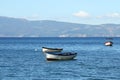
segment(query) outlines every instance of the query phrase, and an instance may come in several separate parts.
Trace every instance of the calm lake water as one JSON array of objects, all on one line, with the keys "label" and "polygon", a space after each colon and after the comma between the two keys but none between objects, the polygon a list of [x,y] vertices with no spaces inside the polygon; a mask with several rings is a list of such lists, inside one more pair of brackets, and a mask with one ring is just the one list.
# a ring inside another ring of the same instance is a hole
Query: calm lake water
[{"label": "calm lake water", "polygon": [[[108,39],[104,38],[0,38],[0,80],[120,80],[120,38],[113,38],[111,41],[114,43],[112,47],[106,46],[104,44],[105,41],[108,41]],[[65,52],[74,52],[78,53],[77,57],[73,60],[63,61],[47,61],[44,55],[41,50],[41,49],[43,46],[48,47],[52,47],[63,48]]]}]

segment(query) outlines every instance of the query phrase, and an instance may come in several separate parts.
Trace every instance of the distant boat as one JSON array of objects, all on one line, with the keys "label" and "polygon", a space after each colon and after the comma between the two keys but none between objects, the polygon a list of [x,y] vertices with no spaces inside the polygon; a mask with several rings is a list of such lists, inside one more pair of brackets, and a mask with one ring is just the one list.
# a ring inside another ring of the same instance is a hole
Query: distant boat
[{"label": "distant boat", "polygon": [[42,50],[44,53],[49,52],[60,52],[64,49],[60,48],[52,48],[42,47]]},{"label": "distant boat", "polygon": [[46,55],[46,59],[49,60],[70,60],[75,58],[77,54],[77,53],[66,52],[62,53],[60,52],[56,53],[58,52],[52,53],[54,52],[49,52],[44,55]]},{"label": "distant boat", "polygon": [[114,44],[112,43],[114,42],[108,41],[104,43],[106,47],[107,46],[112,46]]}]

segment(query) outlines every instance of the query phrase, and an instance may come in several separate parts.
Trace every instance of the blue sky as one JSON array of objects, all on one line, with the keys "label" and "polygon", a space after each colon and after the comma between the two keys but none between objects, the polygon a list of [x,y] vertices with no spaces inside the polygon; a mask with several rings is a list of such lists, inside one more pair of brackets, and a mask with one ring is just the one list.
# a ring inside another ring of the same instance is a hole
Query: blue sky
[{"label": "blue sky", "polygon": [[0,16],[4,16],[18,18],[23,18],[31,20],[53,20],[67,22],[79,23],[90,24],[99,24],[110,23],[114,23],[119,24],[120,22],[120,0],[0,0]]}]

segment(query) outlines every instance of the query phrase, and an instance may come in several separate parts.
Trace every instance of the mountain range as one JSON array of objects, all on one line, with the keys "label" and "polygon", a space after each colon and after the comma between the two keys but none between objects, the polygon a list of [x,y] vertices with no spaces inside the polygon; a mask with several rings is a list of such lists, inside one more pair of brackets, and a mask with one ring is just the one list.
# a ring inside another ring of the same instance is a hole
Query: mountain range
[{"label": "mountain range", "polygon": [[1,16],[0,16],[0,37],[120,37],[120,24],[102,24],[98,25],[82,24],[74,23],[64,22],[48,20],[35,20],[37,21],[33,20],[34,21],[30,20],[18,18],[5,17]]}]

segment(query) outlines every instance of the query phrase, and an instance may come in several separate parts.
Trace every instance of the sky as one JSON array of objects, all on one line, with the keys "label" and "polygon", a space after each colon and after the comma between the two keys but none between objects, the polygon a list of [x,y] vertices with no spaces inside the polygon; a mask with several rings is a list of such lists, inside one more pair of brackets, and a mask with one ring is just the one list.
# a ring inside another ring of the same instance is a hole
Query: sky
[{"label": "sky", "polygon": [[120,0],[0,0],[0,16],[12,17],[17,18],[22,18],[30,20],[52,20],[66,22],[78,23],[87,24],[99,24],[112,23],[119,24],[120,22]]}]

